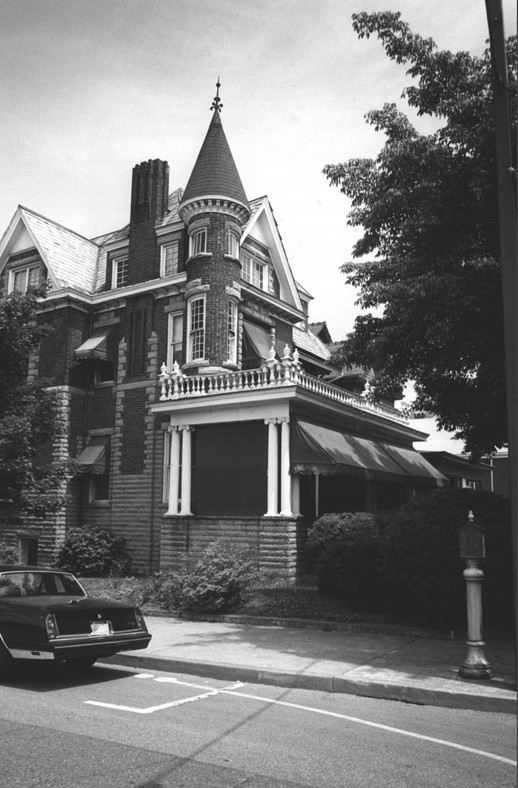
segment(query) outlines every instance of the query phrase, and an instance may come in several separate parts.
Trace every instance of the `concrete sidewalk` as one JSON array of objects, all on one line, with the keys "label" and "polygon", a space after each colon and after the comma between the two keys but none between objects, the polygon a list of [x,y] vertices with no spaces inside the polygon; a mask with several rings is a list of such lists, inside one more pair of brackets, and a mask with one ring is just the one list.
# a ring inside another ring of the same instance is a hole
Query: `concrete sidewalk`
[{"label": "concrete sidewalk", "polygon": [[383,626],[379,632],[357,626],[348,628],[322,622],[319,628],[276,626],[263,619],[260,626],[232,616],[230,621],[194,621],[147,614],[146,620],[153,639],[145,651],[124,652],[102,661],[147,670],[161,670],[227,680],[238,680],[404,701],[420,704],[509,713],[517,713],[514,667],[514,645],[511,636],[486,635],[486,656],[494,672],[493,679],[480,681],[463,679],[458,676],[458,669],[466,654],[465,640],[430,635],[425,631],[406,632]]}]

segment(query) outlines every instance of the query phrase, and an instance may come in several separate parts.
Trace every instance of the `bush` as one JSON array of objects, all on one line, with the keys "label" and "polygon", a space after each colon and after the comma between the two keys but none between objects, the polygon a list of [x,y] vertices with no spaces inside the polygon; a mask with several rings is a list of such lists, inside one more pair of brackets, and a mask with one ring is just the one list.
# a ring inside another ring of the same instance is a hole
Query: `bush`
[{"label": "bush", "polygon": [[125,540],[115,536],[103,528],[87,525],[70,529],[63,545],[59,551],[56,562],[56,566],[84,577],[92,577],[121,576],[129,572],[131,564],[129,557],[125,549]]},{"label": "bush", "polygon": [[250,588],[257,576],[255,565],[246,549],[233,546],[231,543],[220,540],[216,540],[207,547],[203,554],[190,570],[179,579],[179,588],[172,580],[170,588],[167,592],[182,610],[193,612],[222,612],[234,609],[245,599]]},{"label": "bush", "polygon": [[323,594],[344,600],[364,609],[370,606],[376,599],[379,585],[377,568],[379,532],[376,516],[370,513],[359,512],[354,514],[345,512],[331,527],[332,539],[323,540],[322,523],[318,521],[318,554],[316,560],[317,587]]},{"label": "bush", "polygon": [[329,543],[339,541],[347,535],[351,521],[357,518],[365,518],[366,523],[372,519],[372,514],[360,512],[357,513],[347,512],[342,513],[327,513],[318,518],[314,523],[308,532],[306,544],[306,553],[310,571],[314,570],[321,555]]},{"label": "bush", "polygon": [[489,492],[466,490],[444,489],[419,495],[394,513],[385,513],[385,524],[381,531],[380,548],[380,570],[385,589],[384,595],[392,610],[401,613],[417,614],[454,625],[465,620],[465,582],[462,574],[464,565],[460,558],[458,529],[467,523],[469,510],[473,511],[476,523],[485,528],[486,556],[484,571],[483,596],[485,623],[501,623],[504,615],[512,613],[512,558],[509,506],[506,499]]},{"label": "bush", "polygon": [[4,541],[0,541],[0,564],[20,564],[20,558],[18,549]]}]

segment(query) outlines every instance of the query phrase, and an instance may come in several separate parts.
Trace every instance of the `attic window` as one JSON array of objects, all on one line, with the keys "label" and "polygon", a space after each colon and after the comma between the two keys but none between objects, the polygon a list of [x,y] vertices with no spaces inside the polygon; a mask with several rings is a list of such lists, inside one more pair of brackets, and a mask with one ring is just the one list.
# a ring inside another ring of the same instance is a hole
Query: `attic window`
[{"label": "attic window", "polygon": [[262,290],[266,290],[266,265],[257,261],[247,254],[243,253],[241,256],[242,270],[242,277],[245,281]]},{"label": "attic window", "polygon": [[178,273],[179,259],[179,241],[175,241],[167,244],[161,247],[161,277],[167,277]]},{"label": "attic window", "polygon": [[8,292],[10,293],[14,292],[25,293],[31,288],[36,288],[40,283],[40,265],[32,265],[13,269],[9,273],[9,281]]},{"label": "attic window", "polygon": [[128,266],[128,256],[122,256],[120,257],[116,257],[112,259],[112,288],[119,288],[127,284]]}]

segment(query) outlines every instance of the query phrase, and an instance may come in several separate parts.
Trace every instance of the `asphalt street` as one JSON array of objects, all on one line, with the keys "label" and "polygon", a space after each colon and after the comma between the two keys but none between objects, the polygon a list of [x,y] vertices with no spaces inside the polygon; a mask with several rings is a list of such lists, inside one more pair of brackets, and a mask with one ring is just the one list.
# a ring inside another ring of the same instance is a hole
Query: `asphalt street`
[{"label": "asphalt street", "polygon": [[198,677],[156,671],[142,672],[126,667],[96,666],[85,677],[74,676],[60,665],[41,665],[18,670],[1,688],[0,722],[2,785],[31,787],[91,786],[157,788],[172,786],[201,786],[215,788],[246,785],[255,788],[287,786],[341,787],[417,786],[469,788],[516,785],[516,720],[514,715],[411,705],[399,702]]}]

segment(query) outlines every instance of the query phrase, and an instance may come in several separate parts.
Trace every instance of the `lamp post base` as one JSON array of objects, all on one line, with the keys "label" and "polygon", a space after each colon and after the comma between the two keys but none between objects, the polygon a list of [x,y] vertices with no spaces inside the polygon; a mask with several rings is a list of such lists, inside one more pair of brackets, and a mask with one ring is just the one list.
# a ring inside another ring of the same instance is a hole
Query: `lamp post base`
[{"label": "lamp post base", "polygon": [[461,677],[483,680],[492,678],[493,672],[489,663],[485,657],[483,648],[485,644],[483,641],[467,641],[468,653],[458,672]]}]

